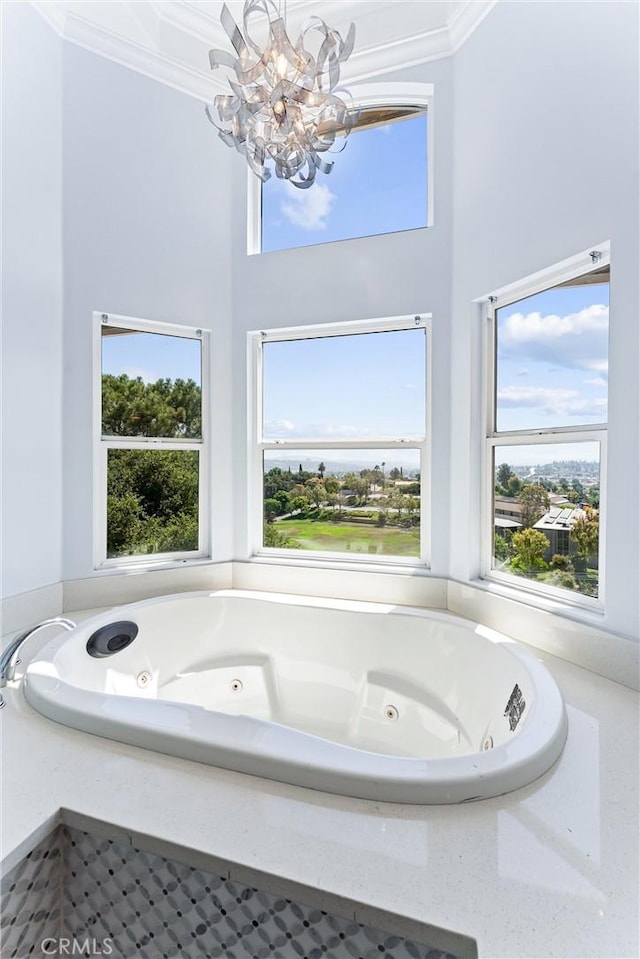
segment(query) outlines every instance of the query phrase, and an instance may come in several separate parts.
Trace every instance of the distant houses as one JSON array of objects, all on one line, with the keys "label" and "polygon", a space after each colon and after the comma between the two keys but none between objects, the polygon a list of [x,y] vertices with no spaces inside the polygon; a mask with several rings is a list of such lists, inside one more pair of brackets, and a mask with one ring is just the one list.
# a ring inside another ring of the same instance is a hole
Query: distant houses
[{"label": "distant houses", "polygon": [[[578,519],[584,519],[586,514],[584,509],[571,503],[562,494],[549,494],[550,508],[535,524],[533,528],[543,532],[549,541],[549,546],[545,553],[544,558],[548,563],[553,555],[571,555],[577,552],[575,544],[571,541],[570,534],[571,529]],[[522,508],[517,499],[496,495],[494,501],[494,526],[496,534],[503,536],[507,530],[514,533],[522,528]],[[593,563],[597,564],[597,558],[593,557]]]},{"label": "distant houses", "polygon": [[581,508],[570,505],[566,507],[559,506],[553,507],[538,521],[534,524],[534,528],[539,530],[545,534],[549,541],[549,547],[544,557],[548,561],[554,555],[568,555],[576,550],[570,539],[570,532],[572,527],[578,519],[584,519],[587,513]]},{"label": "distant houses", "polygon": [[505,530],[516,531],[522,527],[522,507],[516,498],[496,495],[494,499],[494,523],[497,534]]}]

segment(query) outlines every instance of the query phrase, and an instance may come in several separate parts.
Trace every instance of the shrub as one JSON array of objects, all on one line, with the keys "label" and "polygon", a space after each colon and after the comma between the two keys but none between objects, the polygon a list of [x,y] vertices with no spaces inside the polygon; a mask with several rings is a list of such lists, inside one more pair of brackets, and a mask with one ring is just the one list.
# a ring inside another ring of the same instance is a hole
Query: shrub
[{"label": "shrub", "polygon": [[575,577],[571,572],[561,569],[554,569],[540,576],[540,580],[548,585],[554,586],[575,591],[578,590],[578,584]]}]

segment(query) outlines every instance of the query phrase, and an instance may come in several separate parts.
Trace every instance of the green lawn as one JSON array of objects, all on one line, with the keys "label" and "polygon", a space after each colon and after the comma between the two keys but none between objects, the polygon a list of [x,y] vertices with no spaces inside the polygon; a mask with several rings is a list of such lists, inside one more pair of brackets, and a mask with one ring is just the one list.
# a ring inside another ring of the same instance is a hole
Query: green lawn
[{"label": "green lawn", "polygon": [[387,526],[381,527],[360,523],[334,522],[294,517],[290,519],[276,520],[273,525],[276,529],[294,542],[297,548],[309,550],[419,557],[419,532],[418,528],[408,529]]}]

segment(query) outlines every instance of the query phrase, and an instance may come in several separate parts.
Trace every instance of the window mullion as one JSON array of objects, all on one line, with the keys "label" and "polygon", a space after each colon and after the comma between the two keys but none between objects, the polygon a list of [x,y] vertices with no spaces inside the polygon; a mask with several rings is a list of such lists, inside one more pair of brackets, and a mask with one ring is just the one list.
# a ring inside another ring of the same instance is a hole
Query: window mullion
[{"label": "window mullion", "polygon": [[204,446],[203,439],[192,439],[186,440],[156,437],[106,436],[102,435],[101,443],[108,448],[123,449],[133,449],[202,450]]},{"label": "window mullion", "polygon": [[422,449],[424,442],[424,438],[398,439],[354,440],[344,441],[329,440],[324,438],[313,440],[263,440],[258,443],[258,449],[265,450],[283,451],[288,450],[326,450],[391,449]]}]

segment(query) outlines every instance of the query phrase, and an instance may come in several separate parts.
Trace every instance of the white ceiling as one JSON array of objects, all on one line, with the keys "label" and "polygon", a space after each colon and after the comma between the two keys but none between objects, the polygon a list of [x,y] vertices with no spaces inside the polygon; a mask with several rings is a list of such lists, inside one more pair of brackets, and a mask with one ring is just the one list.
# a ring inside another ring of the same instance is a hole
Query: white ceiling
[{"label": "white ceiling", "polygon": [[[219,22],[222,0],[31,0],[32,4],[60,35],[68,40],[208,102],[219,90],[226,90],[225,71],[209,72],[208,51],[213,47],[230,50],[230,44]],[[458,48],[498,0],[288,0],[286,7],[288,33],[294,39],[308,17],[318,15],[345,36],[351,21],[357,26],[355,51],[341,72],[346,82],[353,83],[398,69],[449,55]],[[241,29],[243,0],[227,0],[227,5]]]}]

